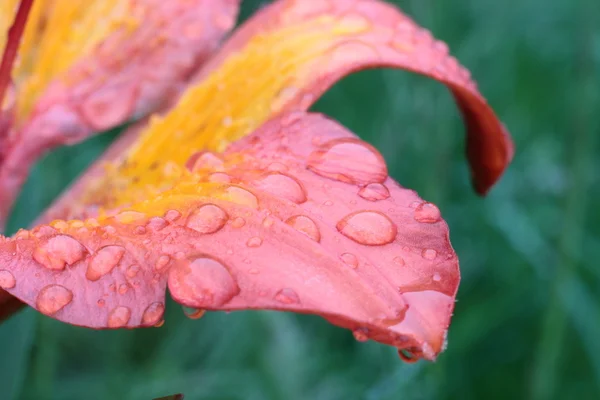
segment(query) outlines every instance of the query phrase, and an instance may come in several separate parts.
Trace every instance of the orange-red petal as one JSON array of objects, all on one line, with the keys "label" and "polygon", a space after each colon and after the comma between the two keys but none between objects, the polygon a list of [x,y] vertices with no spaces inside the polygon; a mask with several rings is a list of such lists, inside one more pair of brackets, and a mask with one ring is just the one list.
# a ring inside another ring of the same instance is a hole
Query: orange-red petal
[{"label": "orange-red petal", "polygon": [[317,114],[292,113],[273,120],[220,155],[204,152],[194,155],[186,165],[193,171],[170,190],[109,217],[82,221],[53,221],[0,243],[0,257],[5,261],[0,276],[0,286],[43,313],[69,323],[97,328],[139,327],[159,324],[164,308],[164,293],[167,286],[173,298],[188,307],[213,310],[271,309],[317,314],[338,325],[352,330],[359,340],[371,339],[405,349],[417,357],[433,359],[443,348],[459,278],[457,258],[448,240],[448,229],[436,206],[420,199],[413,191],[404,189],[387,176],[386,164],[376,150],[339,125]]}]

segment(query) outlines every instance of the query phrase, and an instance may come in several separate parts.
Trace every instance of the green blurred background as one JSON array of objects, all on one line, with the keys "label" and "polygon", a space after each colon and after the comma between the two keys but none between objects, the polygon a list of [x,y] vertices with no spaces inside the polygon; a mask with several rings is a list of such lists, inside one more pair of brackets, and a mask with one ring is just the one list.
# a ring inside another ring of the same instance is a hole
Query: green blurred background
[{"label": "green blurred background", "polygon": [[[471,70],[482,91],[515,136],[517,157],[499,185],[483,200],[471,191],[463,152],[463,126],[456,107],[444,86],[432,81],[400,71],[366,71],[347,78],[327,94],[314,109],[329,114],[378,147],[386,157],[392,175],[404,186],[417,190],[422,197],[439,205],[450,227],[452,242],[461,262],[462,280],[446,352],[434,363],[403,364],[393,349],[374,343],[357,343],[350,332],[332,326],[317,317],[267,312],[210,313],[197,322],[186,319],[177,305],[169,304],[166,324],[160,329],[111,332],[99,332],[68,326],[28,310],[0,327],[0,399],[147,399],[180,392],[192,399],[600,399],[600,213],[599,209],[600,133],[600,0],[399,0],[395,3],[448,44],[456,57]],[[112,133],[71,148],[62,148],[44,159],[33,172],[11,221],[11,230],[28,225],[58,193],[116,137]],[[245,0],[243,18],[266,2]]]}]

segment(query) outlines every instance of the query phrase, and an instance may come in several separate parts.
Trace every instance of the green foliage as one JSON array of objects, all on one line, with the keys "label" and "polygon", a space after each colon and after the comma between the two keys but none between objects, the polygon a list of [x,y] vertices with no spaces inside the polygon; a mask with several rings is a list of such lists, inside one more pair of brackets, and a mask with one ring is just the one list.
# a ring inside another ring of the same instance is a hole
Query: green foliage
[{"label": "green foliage", "polygon": [[[29,310],[0,328],[0,396],[4,399],[148,399],[183,392],[187,399],[362,399],[369,400],[406,399],[600,399],[600,211],[593,205],[600,201],[598,174],[600,167],[600,7],[597,0],[457,0],[453,1],[397,0],[397,4],[449,45],[452,51],[472,72],[482,91],[515,136],[517,157],[498,187],[485,199],[478,198],[470,189],[463,151],[463,126],[454,103],[442,85],[398,71],[366,71],[346,79],[326,95],[315,108],[334,117],[380,149],[388,161],[391,174],[405,186],[417,190],[423,198],[438,204],[451,229],[452,241],[461,261],[462,280],[447,350],[436,363],[402,364],[394,350],[375,343],[356,343],[350,332],[333,327],[320,318],[268,312],[209,313],[198,322],[186,319],[175,304],[168,305],[166,325],[159,329],[113,332],[88,330],[62,324]],[[33,172],[11,222],[12,227],[26,226],[106,145],[114,135],[97,138],[75,147],[62,149],[43,159]],[[263,2],[246,0],[244,16]]]}]

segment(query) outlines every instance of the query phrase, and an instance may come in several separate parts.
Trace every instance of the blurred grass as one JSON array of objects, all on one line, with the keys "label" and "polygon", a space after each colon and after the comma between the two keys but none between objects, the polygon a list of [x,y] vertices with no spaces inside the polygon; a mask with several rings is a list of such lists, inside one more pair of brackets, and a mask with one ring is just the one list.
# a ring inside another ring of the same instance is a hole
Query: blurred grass
[{"label": "blurred grass", "polygon": [[[463,153],[463,126],[453,101],[442,85],[399,71],[368,71],[353,75],[336,86],[314,108],[337,119],[382,150],[394,178],[439,205],[451,229],[451,240],[461,260],[462,280],[447,350],[436,363],[401,364],[393,349],[372,343],[356,343],[351,334],[314,317],[269,312],[211,313],[199,321],[188,321],[174,304],[168,305],[166,325],[160,329],[119,332],[97,332],[65,325],[29,311],[0,328],[0,386],[2,399],[146,399],[181,392],[189,399],[510,399],[600,399],[600,231],[599,190],[600,150],[600,3],[596,0],[458,0],[454,1],[400,0],[395,3],[449,44],[453,53],[471,70],[481,89],[514,135],[517,149],[515,161],[497,188],[484,200],[472,194]],[[115,134],[94,139],[76,147],[60,149],[40,162],[28,182],[11,221],[12,230],[28,224],[110,141]],[[263,2],[246,0],[243,11],[246,16]]]}]

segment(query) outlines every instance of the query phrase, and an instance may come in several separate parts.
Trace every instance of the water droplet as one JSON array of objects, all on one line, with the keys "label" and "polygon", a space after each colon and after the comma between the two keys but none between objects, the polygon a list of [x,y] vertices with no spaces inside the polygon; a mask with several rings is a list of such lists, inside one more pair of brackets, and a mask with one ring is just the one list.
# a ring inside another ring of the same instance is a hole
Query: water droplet
[{"label": "water droplet", "polygon": [[275,221],[272,217],[268,216],[264,218],[262,222],[263,227],[268,229],[268,228],[272,227],[275,222]]},{"label": "water droplet", "polygon": [[219,171],[224,168],[224,164],[222,159],[217,155],[211,152],[206,151],[202,151],[192,155],[186,163],[186,167],[193,172],[198,171],[202,169],[206,169],[212,171]]},{"label": "water droplet", "polygon": [[98,250],[92,257],[89,263],[86,273],[86,278],[92,281],[96,281],[106,274],[110,273],[115,266],[119,263],[125,254],[125,250],[122,246],[114,245],[106,246]]},{"label": "water droplet", "polygon": [[34,251],[33,256],[34,260],[51,270],[63,270],[66,265],[72,265],[82,259],[85,253],[85,248],[76,240],[70,236],[66,235],[58,235],[50,238],[38,246]]},{"label": "water droplet", "polygon": [[305,191],[302,185],[294,178],[288,175],[280,173],[271,173],[254,182],[254,185],[261,190],[279,197],[282,197],[297,204],[302,204],[307,200]]},{"label": "water droplet", "polygon": [[418,222],[423,223],[435,223],[441,220],[441,215],[440,211],[438,207],[431,203],[426,202],[418,205],[415,209],[414,215],[414,219]]},{"label": "water droplet", "polygon": [[119,306],[111,311],[108,317],[107,323],[107,327],[115,329],[117,328],[121,328],[127,325],[130,319],[131,315],[131,310],[127,307],[123,306]]},{"label": "water droplet", "polygon": [[438,282],[442,281],[441,280],[441,276],[438,272],[434,273],[433,278],[432,276],[433,281]]},{"label": "water droplet", "polygon": [[365,342],[369,340],[368,333],[369,333],[368,328],[358,328],[353,331],[353,335],[356,340],[360,342]]},{"label": "water droplet", "polygon": [[104,307],[106,303],[104,299],[100,299],[97,301],[97,305],[100,307]]},{"label": "water droplet", "polygon": [[240,228],[244,226],[246,222],[244,218],[240,217],[237,217],[233,219],[231,223],[231,226],[235,228]]},{"label": "water droplet", "polygon": [[189,216],[187,220],[186,226],[191,229],[203,234],[211,234],[217,232],[224,226],[228,219],[227,213],[222,209],[216,205],[212,204],[205,204],[193,211]]},{"label": "water droplet", "polygon": [[160,302],[154,302],[147,307],[142,316],[142,326],[155,326],[163,320],[165,308],[164,304]]},{"label": "water droplet", "polygon": [[125,284],[121,284],[118,290],[119,294],[124,295],[129,289],[129,285]]},{"label": "water droplet", "polygon": [[343,138],[330,141],[321,146],[308,157],[307,168],[319,175],[332,179],[348,183],[359,184],[380,183],[386,180],[388,174],[387,167],[383,158],[379,152],[372,146],[355,138]]},{"label": "water droplet", "polygon": [[169,263],[171,261],[171,257],[168,255],[164,254],[160,256],[159,256],[155,264],[154,268],[156,271],[160,271],[164,269]]},{"label": "water droplet", "polygon": [[254,209],[258,209],[258,199],[254,194],[247,190],[237,186],[229,186],[225,191],[227,195],[226,200]]},{"label": "water droplet", "polygon": [[171,223],[175,221],[181,217],[181,213],[179,211],[175,210],[168,210],[165,214],[165,219],[169,222]]},{"label": "water droplet", "polygon": [[0,270],[0,288],[3,289],[11,289],[15,287],[16,285],[16,280],[14,276],[10,271],[6,270]]},{"label": "water droplet", "polygon": [[358,266],[358,260],[356,256],[354,254],[350,253],[342,253],[340,257],[343,262],[348,265],[352,268],[357,268]]},{"label": "water droplet", "polygon": [[410,363],[414,363],[418,361],[418,358],[412,353],[410,349],[398,349],[398,354],[401,359],[405,362]]},{"label": "water droplet", "polygon": [[436,258],[437,256],[437,251],[433,249],[424,249],[422,252],[422,257],[428,260],[432,260]]},{"label": "water droplet", "polygon": [[38,295],[36,301],[36,308],[42,313],[50,316],[58,312],[71,302],[73,298],[73,293],[68,289],[60,285],[48,285],[41,290]]},{"label": "water droplet", "polygon": [[232,181],[231,177],[227,174],[223,172],[216,172],[209,175],[208,180],[209,182],[218,183],[229,183]]},{"label": "water droplet", "polygon": [[358,193],[360,197],[369,201],[375,201],[384,200],[390,197],[390,193],[386,186],[382,184],[378,183],[372,183],[365,186],[360,189]]},{"label": "water droplet", "polygon": [[168,224],[163,218],[159,217],[154,217],[149,220],[147,227],[152,230],[155,231],[159,231],[165,228]]},{"label": "water droplet", "polygon": [[207,310],[201,309],[191,308],[187,307],[183,307],[184,314],[190,319],[195,320],[202,318],[205,314]]},{"label": "water droplet", "polygon": [[128,278],[135,278],[139,272],[140,271],[140,267],[138,265],[134,264],[128,267],[126,271],[126,274]]},{"label": "water droplet", "polygon": [[405,261],[403,257],[398,256],[393,259],[394,263],[400,266],[404,266],[405,265]]},{"label": "water droplet", "polygon": [[134,233],[138,235],[142,235],[146,233],[146,228],[143,226],[136,226],[134,229]]},{"label": "water droplet", "polygon": [[336,227],[340,233],[360,244],[369,245],[384,245],[392,242],[395,238],[397,234],[397,226],[385,215],[376,211],[360,211],[348,215],[338,222]]},{"label": "water droplet", "polygon": [[300,300],[296,292],[292,289],[288,288],[285,288],[281,290],[275,295],[275,300],[281,303],[286,304],[296,304],[300,303]]},{"label": "water droplet", "polygon": [[311,218],[301,215],[291,217],[284,222],[289,225],[298,231],[304,234],[316,242],[320,242],[321,236],[320,231],[318,227],[314,221]]},{"label": "water droplet", "polygon": [[260,237],[251,237],[247,242],[247,246],[252,248],[256,248],[261,246],[263,241]]},{"label": "water droplet", "polygon": [[220,307],[228,302],[239,293],[239,288],[236,282],[228,270],[223,263],[213,258],[207,256],[197,258],[190,262],[186,260],[182,260],[176,263],[169,273],[169,289],[174,298],[181,303],[199,308],[209,308]]},{"label": "water droplet", "polygon": [[333,204],[334,203],[330,200],[325,200],[327,201],[323,202],[323,205],[328,206],[332,206]]}]

